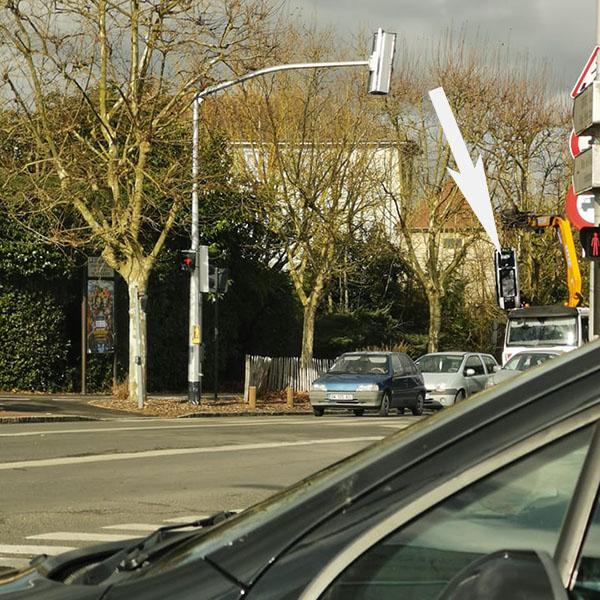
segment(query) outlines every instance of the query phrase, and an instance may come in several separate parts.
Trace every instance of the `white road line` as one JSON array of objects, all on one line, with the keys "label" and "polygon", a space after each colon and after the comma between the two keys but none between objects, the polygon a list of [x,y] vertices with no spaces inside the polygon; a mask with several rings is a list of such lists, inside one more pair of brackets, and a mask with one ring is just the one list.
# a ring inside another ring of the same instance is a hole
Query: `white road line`
[{"label": "white road line", "polygon": [[157,524],[128,523],[130,524],[121,524],[115,525],[103,526],[102,529],[113,530],[138,531],[153,531],[157,529],[163,525]]},{"label": "white road line", "polygon": [[26,568],[29,564],[29,558],[4,557],[0,557],[0,567],[11,567],[15,569],[22,569]]},{"label": "white road line", "polygon": [[43,554],[54,555],[73,550],[75,549],[74,547],[56,546],[30,545],[6,545],[0,544],[0,553],[5,554],[26,555],[35,556],[33,555]]},{"label": "white road line", "polygon": [[163,425],[136,427],[100,427],[71,429],[49,430],[30,431],[22,432],[0,433],[0,437],[23,437],[65,434],[109,433],[123,431],[145,431],[178,429],[249,427],[263,424],[275,425],[318,424],[348,425],[358,423],[350,420],[343,422],[339,420],[321,420],[317,421],[309,420],[292,420],[286,421],[273,419],[269,420],[220,423],[206,423],[171,425]]},{"label": "white road line", "polygon": [[165,523],[171,523],[175,524],[191,522],[197,520],[207,518],[211,515],[206,514],[202,515],[194,515],[182,517],[173,518],[164,520]]},{"label": "white road line", "polygon": [[235,452],[284,448],[320,445],[329,445],[376,441],[381,439],[385,436],[366,436],[357,437],[322,439],[315,439],[292,442],[271,442],[248,444],[238,444],[218,446],[156,450],[122,453],[101,454],[88,456],[69,457],[0,463],[0,470],[35,468],[115,461],[130,460],[196,454],[207,454],[227,452]]},{"label": "white road line", "polygon": [[66,541],[104,542],[122,541],[136,536],[121,534],[93,533],[74,532],[53,532],[49,533],[27,536],[26,539],[37,540]]}]

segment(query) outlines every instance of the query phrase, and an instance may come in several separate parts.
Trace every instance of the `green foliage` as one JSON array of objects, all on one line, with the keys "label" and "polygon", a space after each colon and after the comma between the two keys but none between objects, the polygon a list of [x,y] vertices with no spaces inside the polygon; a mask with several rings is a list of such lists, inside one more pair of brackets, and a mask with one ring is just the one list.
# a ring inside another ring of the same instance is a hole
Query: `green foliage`
[{"label": "green foliage", "polygon": [[46,390],[51,391],[68,389],[72,380],[72,368],[68,361],[70,345],[66,335],[65,318],[62,308],[53,297],[44,291],[21,290],[0,285],[0,372],[0,389]]},{"label": "green foliage", "polygon": [[390,315],[389,308],[381,309],[360,309],[347,313],[340,313],[328,315],[323,315],[317,320],[315,336],[315,356],[333,358],[344,352],[372,346],[392,345],[400,339],[400,323]]}]

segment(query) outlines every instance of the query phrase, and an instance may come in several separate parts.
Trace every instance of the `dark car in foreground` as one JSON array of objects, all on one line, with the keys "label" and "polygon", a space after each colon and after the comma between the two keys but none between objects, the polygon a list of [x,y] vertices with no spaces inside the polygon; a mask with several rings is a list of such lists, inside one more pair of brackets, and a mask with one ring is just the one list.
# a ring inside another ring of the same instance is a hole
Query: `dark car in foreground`
[{"label": "dark car in foreground", "polygon": [[600,343],[594,343],[557,358],[526,375],[489,390],[400,431],[235,516],[220,515],[211,522],[198,522],[195,530],[161,530],[145,538],[89,548],[50,558],[42,556],[33,560],[31,568],[0,577],[0,600],[230,600],[246,598],[252,600],[441,599],[503,600],[508,598],[592,600],[600,595]]},{"label": "dark car in foreground", "polygon": [[310,400],[315,416],[322,416],[325,410],[331,408],[347,408],[352,410],[357,417],[364,414],[365,409],[376,409],[380,416],[388,416],[390,409],[396,408],[401,415],[407,407],[416,415],[422,415],[425,393],[423,377],[408,354],[396,352],[349,352],[338,357],[328,372],[316,379],[311,386]]}]

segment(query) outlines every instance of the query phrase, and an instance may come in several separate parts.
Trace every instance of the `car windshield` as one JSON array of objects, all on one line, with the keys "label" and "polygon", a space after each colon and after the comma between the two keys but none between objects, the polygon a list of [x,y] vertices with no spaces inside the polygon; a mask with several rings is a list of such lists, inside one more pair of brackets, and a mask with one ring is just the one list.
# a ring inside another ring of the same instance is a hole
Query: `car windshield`
[{"label": "car windshield", "polygon": [[418,359],[416,362],[422,373],[454,373],[458,372],[463,360],[463,356],[456,354],[433,354],[431,355],[426,355]]},{"label": "car windshield", "polygon": [[569,345],[575,345],[577,341],[577,322],[575,317],[525,317],[527,318],[510,319],[508,325],[507,345],[528,346]]},{"label": "car windshield", "polygon": [[525,352],[514,355],[503,368],[506,370],[519,371],[523,371],[532,367],[534,367],[543,363],[557,354],[553,353],[544,353],[538,352],[536,353]]},{"label": "car windshield", "polygon": [[388,372],[388,357],[385,355],[369,354],[349,354],[341,356],[337,359],[329,371],[331,373],[362,374],[380,374]]}]

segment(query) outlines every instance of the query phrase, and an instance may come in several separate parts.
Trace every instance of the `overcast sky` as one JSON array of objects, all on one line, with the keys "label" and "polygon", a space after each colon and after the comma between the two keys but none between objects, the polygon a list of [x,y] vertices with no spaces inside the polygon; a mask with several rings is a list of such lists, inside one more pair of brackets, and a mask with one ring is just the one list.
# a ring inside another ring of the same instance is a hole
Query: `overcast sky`
[{"label": "overcast sky", "polygon": [[415,44],[427,43],[438,38],[451,26],[467,28],[468,35],[489,40],[489,44],[503,44],[520,53],[527,52],[533,60],[547,60],[552,67],[559,86],[569,93],[595,44],[596,0],[332,0],[288,0],[288,8],[301,14],[308,21],[313,19],[319,24],[335,26],[341,33],[357,33],[361,29],[375,30],[380,26]]}]

